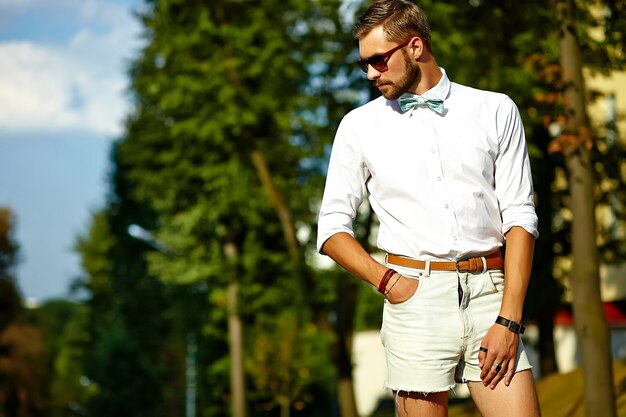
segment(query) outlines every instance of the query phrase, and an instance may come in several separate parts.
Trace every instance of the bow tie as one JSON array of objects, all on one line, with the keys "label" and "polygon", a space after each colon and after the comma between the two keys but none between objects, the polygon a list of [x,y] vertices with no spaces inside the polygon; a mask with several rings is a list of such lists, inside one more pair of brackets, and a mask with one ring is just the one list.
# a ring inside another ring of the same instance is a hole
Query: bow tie
[{"label": "bow tie", "polygon": [[440,115],[444,110],[443,105],[444,101],[440,99],[425,99],[418,96],[412,97],[399,97],[399,103],[403,113],[410,109],[417,106],[426,106],[434,111]]}]

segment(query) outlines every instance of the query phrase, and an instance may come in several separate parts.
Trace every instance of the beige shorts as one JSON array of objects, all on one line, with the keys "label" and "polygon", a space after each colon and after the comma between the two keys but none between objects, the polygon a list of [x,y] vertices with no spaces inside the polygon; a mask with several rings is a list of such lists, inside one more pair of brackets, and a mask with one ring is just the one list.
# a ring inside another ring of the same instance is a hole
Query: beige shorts
[{"label": "beige shorts", "polygon": [[[426,271],[391,265],[388,266],[407,277],[419,280],[420,284],[415,294],[405,302],[393,304],[385,299],[381,335],[386,354],[388,374],[385,385],[395,391],[417,392],[424,393],[449,391],[457,383],[480,381],[481,371],[477,364],[480,344],[489,328],[493,325],[500,309],[504,284],[504,273],[500,270],[472,273],[461,273],[454,271]],[[516,363],[516,372],[531,368],[520,337]]]}]

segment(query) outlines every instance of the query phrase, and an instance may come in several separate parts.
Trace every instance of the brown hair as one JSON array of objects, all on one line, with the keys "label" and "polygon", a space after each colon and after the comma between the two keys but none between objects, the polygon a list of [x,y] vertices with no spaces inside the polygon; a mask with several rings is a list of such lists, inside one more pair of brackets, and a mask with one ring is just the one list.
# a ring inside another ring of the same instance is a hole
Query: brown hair
[{"label": "brown hair", "polygon": [[427,48],[432,52],[430,28],[427,17],[423,11],[414,3],[404,0],[376,0],[357,21],[353,29],[352,33],[356,40],[368,34],[374,28],[382,24],[387,40],[395,42],[401,42],[413,36],[419,36],[424,42]]}]

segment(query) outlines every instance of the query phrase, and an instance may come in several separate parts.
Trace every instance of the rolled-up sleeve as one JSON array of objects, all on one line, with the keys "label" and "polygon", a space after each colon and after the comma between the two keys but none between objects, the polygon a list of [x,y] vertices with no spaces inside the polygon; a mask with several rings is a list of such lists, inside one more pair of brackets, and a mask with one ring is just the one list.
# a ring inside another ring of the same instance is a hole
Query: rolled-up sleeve
[{"label": "rolled-up sleeve", "polygon": [[535,209],[531,169],[525,138],[524,129],[518,109],[510,98],[506,97],[500,104],[497,111],[496,118],[499,146],[499,150],[495,166],[495,192],[499,203],[503,226],[503,234],[507,233],[512,227],[518,226],[523,228],[534,237],[538,237],[538,220]]},{"label": "rolled-up sleeve", "polygon": [[354,236],[352,224],[358,209],[365,195],[365,183],[370,174],[360,150],[355,132],[350,126],[348,114],[341,122],[334,140],[330,158],[325,187],[318,220],[317,248],[319,252],[323,254],[322,248],[325,242],[333,235],[340,232],[345,232]]}]

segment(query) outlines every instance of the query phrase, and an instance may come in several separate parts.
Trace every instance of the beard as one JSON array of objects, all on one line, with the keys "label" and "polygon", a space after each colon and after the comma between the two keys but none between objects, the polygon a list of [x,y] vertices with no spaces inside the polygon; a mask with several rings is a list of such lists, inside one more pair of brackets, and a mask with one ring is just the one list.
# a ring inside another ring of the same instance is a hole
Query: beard
[{"label": "beard", "polygon": [[405,73],[399,81],[395,83],[389,80],[381,79],[377,80],[375,84],[377,86],[384,85],[387,87],[386,91],[381,90],[381,94],[388,100],[396,100],[410,89],[412,86],[416,84],[421,76],[421,72],[418,66],[413,66],[413,65],[407,53],[403,50],[401,51],[404,58]]}]

